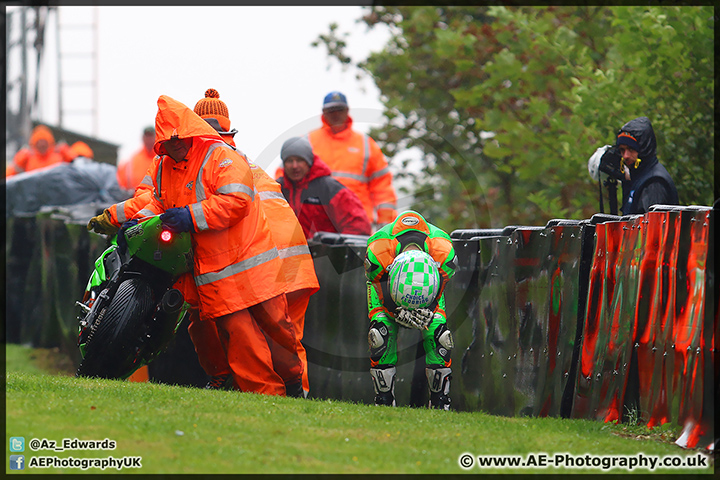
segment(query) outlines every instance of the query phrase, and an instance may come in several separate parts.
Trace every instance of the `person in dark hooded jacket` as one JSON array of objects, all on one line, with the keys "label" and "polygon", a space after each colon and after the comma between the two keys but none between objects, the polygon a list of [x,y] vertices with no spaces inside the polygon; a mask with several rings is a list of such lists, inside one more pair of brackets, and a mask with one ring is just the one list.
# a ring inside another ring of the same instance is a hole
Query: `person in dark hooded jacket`
[{"label": "person in dark hooded jacket", "polygon": [[629,180],[622,181],[622,205],[620,209],[624,215],[646,213],[652,205],[658,204],[669,205],[679,205],[678,193],[674,183],[667,170],[658,160],[656,153],[656,139],[649,117],[642,116],[627,122],[619,131],[616,140],[622,158],[629,171]]},{"label": "person in dark hooded jacket", "polygon": [[285,197],[296,215],[307,238],[312,238],[316,232],[334,232],[346,234],[371,235],[371,225],[360,199],[349,189],[333,178],[329,167],[313,153],[311,145],[305,138],[295,137],[286,140],[281,148],[281,157],[285,174],[277,180]]}]

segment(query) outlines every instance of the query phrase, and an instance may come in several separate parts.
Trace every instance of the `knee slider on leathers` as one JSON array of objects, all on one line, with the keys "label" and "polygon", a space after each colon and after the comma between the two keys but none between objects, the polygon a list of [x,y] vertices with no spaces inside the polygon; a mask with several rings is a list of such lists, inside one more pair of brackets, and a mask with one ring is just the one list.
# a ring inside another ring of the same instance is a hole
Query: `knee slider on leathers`
[{"label": "knee slider on leathers", "polygon": [[387,326],[380,322],[376,321],[371,321],[368,337],[368,341],[370,350],[370,359],[376,362],[380,360],[386,351],[388,343],[389,331]]},{"label": "knee slider on leathers", "polygon": [[450,361],[451,352],[454,347],[452,335],[450,331],[445,324],[441,324],[434,333],[434,337],[436,350],[437,353],[446,363]]}]

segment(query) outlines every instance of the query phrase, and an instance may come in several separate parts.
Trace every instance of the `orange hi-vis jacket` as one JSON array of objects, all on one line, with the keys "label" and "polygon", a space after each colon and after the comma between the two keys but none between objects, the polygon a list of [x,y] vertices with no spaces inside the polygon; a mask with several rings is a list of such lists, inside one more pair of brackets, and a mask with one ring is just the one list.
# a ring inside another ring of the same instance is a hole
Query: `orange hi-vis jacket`
[{"label": "orange hi-vis jacket", "polygon": [[[71,161],[73,159],[66,158],[62,150],[57,149],[54,137],[50,129],[42,125],[38,125],[33,131],[29,140],[29,148],[21,148],[15,155],[12,161],[6,168],[6,178],[21,173],[39,169],[65,162]],[[48,141],[48,149],[43,155],[35,149],[35,146],[40,139]]]},{"label": "orange hi-vis jacket", "polygon": [[221,134],[222,139],[231,146],[248,161],[253,175],[256,197],[268,221],[272,235],[280,256],[283,260],[283,266],[288,284],[288,293],[308,289],[305,293],[308,297],[319,290],[319,284],[315,273],[314,264],[302,227],[294,212],[282,193],[280,184],[271,178],[264,170],[248,160],[244,153],[237,149],[232,134]]},{"label": "orange hi-vis jacket", "polygon": [[280,256],[283,260],[283,266],[288,284],[288,293],[303,289],[311,289],[313,294],[320,289],[314,267],[314,263],[301,226],[294,212],[283,195],[279,184],[275,181],[261,168],[250,162],[255,186],[260,200],[262,209],[268,219],[273,237]]},{"label": "orange hi-vis jacket", "polygon": [[[152,197],[152,180],[150,186],[142,183],[136,188],[134,196],[126,200],[113,205],[108,208],[111,218],[112,223],[119,227],[124,223],[134,217],[136,213],[151,201]],[[150,178],[148,175],[146,178]]]},{"label": "orange hi-vis jacket", "polygon": [[397,215],[396,208],[397,199],[392,183],[392,176],[385,158],[380,148],[374,140],[365,134],[352,130],[352,119],[348,117],[347,128],[335,134],[323,118],[323,127],[309,133],[308,137],[314,153],[326,163],[332,172],[332,176],[349,188],[360,198],[369,220],[382,225],[392,222]]},{"label": "orange hi-vis jacket", "polygon": [[[202,320],[215,318],[245,309],[286,292],[287,284],[282,268],[282,261],[273,241],[267,220],[256,199],[252,172],[246,159],[228,146],[211,126],[183,104],[163,94],[158,100],[155,151],[162,157],[153,163],[151,173],[153,188],[150,202],[134,215],[138,219],[159,214],[170,208],[189,206],[195,230],[192,235],[195,283],[198,289],[200,313]],[[183,139],[192,138],[193,142],[184,160],[178,162],[163,153],[162,143],[173,136]]]},{"label": "orange hi-vis jacket", "polygon": [[113,205],[107,209],[110,211],[112,222],[119,227],[125,222],[133,218],[136,213],[151,201],[153,188],[153,183],[151,173],[156,170],[156,163],[162,158],[159,156],[155,156],[152,161],[149,168],[140,182],[135,188],[134,196],[126,200]]},{"label": "orange hi-vis jacket", "polygon": [[126,190],[135,190],[145,177],[148,170],[150,168],[155,157],[154,151],[148,151],[143,147],[130,158],[124,161],[120,162],[117,168],[117,177],[120,187]]}]

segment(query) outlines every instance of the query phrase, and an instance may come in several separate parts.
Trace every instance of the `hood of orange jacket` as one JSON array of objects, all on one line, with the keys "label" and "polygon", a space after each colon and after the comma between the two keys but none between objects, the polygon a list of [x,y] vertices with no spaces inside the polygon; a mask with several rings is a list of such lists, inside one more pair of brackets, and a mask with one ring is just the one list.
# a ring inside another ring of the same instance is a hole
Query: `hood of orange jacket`
[{"label": "hood of orange jacket", "polygon": [[191,109],[180,102],[168,96],[162,95],[157,100],[158,110],[155,121],[156,141],[154,147],[154,151],[159,155],[167,154],[161,144],[173,137],[183,139],[197,137],[203,137],[211,140],[224,141],[221,137],[212,126],[211,126]]},{"label": "hood of orange jacket", "polygon": [[48,152],[52,151],[55,145],[55,140],[54,136],[49,128],[44,125],[37,125],[33,130],[30,137],[29,141],[29,145],[34,149],[39,140],[46,140],[49,146]]}]

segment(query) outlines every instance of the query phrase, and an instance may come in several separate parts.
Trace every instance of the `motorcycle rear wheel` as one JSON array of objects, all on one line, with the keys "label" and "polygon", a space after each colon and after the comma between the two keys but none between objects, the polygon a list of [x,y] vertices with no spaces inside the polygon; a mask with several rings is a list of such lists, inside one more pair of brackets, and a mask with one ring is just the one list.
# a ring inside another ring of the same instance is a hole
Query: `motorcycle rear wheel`
[{"label": "motorcycle rear wheel", "polygon": [[154,311],[156,303],[152,289],[148,282],[141,278],[132,278],[122,282],[101,319],[93,324],[85,348],[85,356],[78,368],[76,377],[125,378],[132,372],[137,362],[137,348],[145,331],[144,326]]}]

